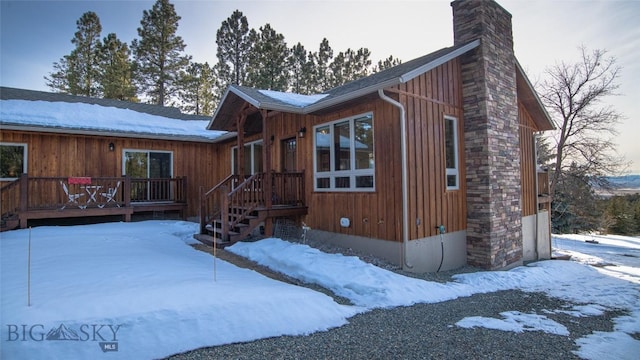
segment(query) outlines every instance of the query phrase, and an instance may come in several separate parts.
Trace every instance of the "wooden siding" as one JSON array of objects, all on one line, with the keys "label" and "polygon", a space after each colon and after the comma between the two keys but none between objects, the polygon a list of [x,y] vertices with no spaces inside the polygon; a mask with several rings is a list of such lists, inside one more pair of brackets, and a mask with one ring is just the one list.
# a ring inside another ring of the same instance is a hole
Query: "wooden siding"
[{"label": "wooden siding", "polygon": [[[75,135],[13,131],[1,130],[0,137],[0,142],[26,143],[28,147],[28,175],[35,177],[78,177],[82,176],[95,177],[118,177],[123,175],[122,163],[123,149],[166,151],[173,151],[173,177],[187,177],[188,206],[186,210],[186,216],[197,216],[199,207],[199,187],[211,188],[215,183],[212,174],[218,174],[219,159],[217,147],[213,144],[178,141]],[[114,143],[116,151],[108,151],[109,143]]]},{"label": "wooden siding", "polygon": [[[409,221],[410,240],[437,235],[436,227],[443,224],[448,232],[458,231],[466,229],[466,197],[464,159],[464,125],[460,76],[460,65],[458,59],[454,59],[396,88],[400,102],[405,105],[408,123],[408,141]],[[457,118],[458,147],[459,189],[447,191],[444,137],[445,114]]]},{"label": "wooden siding", "polygon": [[[310,211],[304,220],[310,228],[339,233],[395,241],[402,241],[402,190],[400,130],[399,111],[392,105],[380,99],[373,99],[354,103],[350,107],[319,116],[279,113],[268,117],[265,139],[274,136],[271,153],[272,170],[282,171],[281,140],[296,137],[297,141],[297,171],[305,171],[307,204]],[[410,240],[437,235],[436,226],[444,224],[448,232],[466,229],[466,205],[462,104],[459,61],[454,59],[402,85],[387,90],[388,94],[398,100],[405,106],[408,123],[408,162]],[[375,171],[375,192],[314,192],[313,145],[313,126],[368,112],[373,112]],[[459,190],[446,190],[446,173],[444,155],[444,115],[451,115],[458,119]],[[222,161],[230,162],[230,150],[237,142],[227,142],[218,150]],[[345,229],[339,225],[341,216],[351,219],[351,226]],[[222,180],[231,172],[228,164],[225,171],[218,173],[217,179]],[[302,126],[308,129],[304,138],[297,137],[298,131]],[[256,135],[244,141],[258,140],[262,135]]]},{"label": "wooden siding", "polygon": [[535,161],[534,133],[537,131],[536,126],[532,118],[520,102],[518,105],[518,113],[520,124],[521,172],[522,202],[522,217],[536,214],[537,201],[536,180],[537,174]]}]

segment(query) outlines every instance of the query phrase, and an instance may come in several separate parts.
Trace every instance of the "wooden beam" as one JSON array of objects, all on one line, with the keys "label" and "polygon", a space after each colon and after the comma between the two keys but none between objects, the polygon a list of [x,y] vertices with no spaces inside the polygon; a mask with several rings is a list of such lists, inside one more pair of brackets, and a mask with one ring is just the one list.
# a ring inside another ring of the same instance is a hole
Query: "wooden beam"
[{"label": "wooden beam", "polygon": [[[273,194],[272,185],[272,168],[271,161],[272,145],[271,138],[269,135],[267,124],[267,120],[269,115],[267,110],[261,108],[260,112],[262,120],[263,155],[263,170],[265,174],[263,181],[265,200],[265,205],[267,209],[272,209],[272,198]],[[272,236],[273,232],[273,221],[270,217],[265,220],[265,236]]]}]

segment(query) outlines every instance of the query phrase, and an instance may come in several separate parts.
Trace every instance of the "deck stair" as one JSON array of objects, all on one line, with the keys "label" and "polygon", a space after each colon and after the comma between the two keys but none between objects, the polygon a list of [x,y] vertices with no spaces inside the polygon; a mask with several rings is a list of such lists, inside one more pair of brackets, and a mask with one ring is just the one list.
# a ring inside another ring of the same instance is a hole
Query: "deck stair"
[{"label": "deck stair", "polygon": [[281,174],[271,174],[272,178],[270,179],[274,189],[270,199],[266,198],[264,189],[265,173],[257,173],[242,181],[235,175],[230,175],[210,190],[206,192],[201,188],[200,232],[193,237],[209,246],[214,244],[218,247],[224,247],[247,238],[268,219],[289,216],[300,216],[307,213],[307,209],[302,200],[304,194],[302,184],[292,188],[292,183],[301,184],[303,177],[299,174],[292,175],[287,189],[294,188],[298,191],[289,191],[286,198],[290,200],[287,204],[281,203],[281,191],[278,191],[278,180],[283,178]]}]

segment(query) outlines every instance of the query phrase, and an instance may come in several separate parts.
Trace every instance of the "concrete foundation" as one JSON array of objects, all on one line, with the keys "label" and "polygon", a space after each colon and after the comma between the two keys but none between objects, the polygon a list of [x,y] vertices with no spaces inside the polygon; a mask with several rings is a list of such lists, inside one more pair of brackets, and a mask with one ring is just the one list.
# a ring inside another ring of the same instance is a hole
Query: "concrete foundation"
[{"label": "concrete foundation", "polygon": [[442,246],[444,250],[441,271],[458,268],[466,264],[466,231],[461,231],[443,234],[441,247],[441,236],[436,236],[409,241],[407,251],[407,261],[411,267],[403,266],[402,261],[402,243],[343,234],[335,233],[319,230],[309,230],[307,237],[315,240],[329,243],[338,246],[351,249],[378,257],[398,266],[402,266],[406,271],[420,273],[437,271],[443,253]]},{"label": "concrete foundation", "polygon": [[[523,237],[523,261],[529,261],[545,260],[551,258],[551,241],[549,233],[549,214],[545,211],[543,211],[538,214],[525,217],[522,218],[523,229],[522,233]],[[538,218],[537,223],[536,222],[536,217]]]}]

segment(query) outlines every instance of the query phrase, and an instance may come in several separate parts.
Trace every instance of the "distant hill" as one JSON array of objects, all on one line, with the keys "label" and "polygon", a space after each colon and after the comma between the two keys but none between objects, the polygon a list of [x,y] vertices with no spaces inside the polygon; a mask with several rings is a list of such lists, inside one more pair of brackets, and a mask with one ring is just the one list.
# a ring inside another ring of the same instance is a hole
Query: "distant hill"
[{"label": "distant hill", "polygon": [[607,180],[611,182],[616,188],[621,189],[640,189],[640,175],[624,175],[626,176],[608,177],[607,176]]}]

